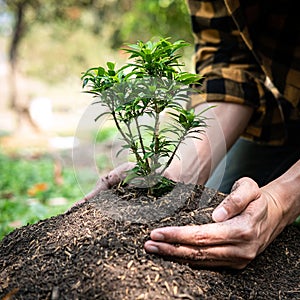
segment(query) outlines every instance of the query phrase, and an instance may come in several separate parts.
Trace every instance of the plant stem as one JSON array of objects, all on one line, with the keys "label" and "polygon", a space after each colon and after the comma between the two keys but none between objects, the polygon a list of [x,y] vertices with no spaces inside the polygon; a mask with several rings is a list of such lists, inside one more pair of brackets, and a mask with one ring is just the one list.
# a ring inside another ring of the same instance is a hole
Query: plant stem
[{"label": "plant stem", "polygon": [[[139,140],[142,151],[144,155],[145,158],[146,153],[144,144],[141,131],[140,130],[140,126],[138,121],[138,117],[134,117],[135,123],[138,133]],[[145,160],[146,166],[148,170],[149,173],[151,170],[149,163],[149,160],[146,158]]]},{"label": "plant stem", "polygon": [[113,117],[113,118],[118,130],[122,136],[123,138],[130,147],[130,148],[133,152],[135,156],[137,161],[140,162],[142,161],[142,159],[135,148],[133,146],[132,148],[133,142],[133,137],[131,132],[130,125],[127,124],[127,122],[125,123],[129,131],[129,132],[131,139],[128,138],[120,126],[118,120],[116,116],[115,111],[111,111],[113,112],[111,113]]},{"label": "plant stem", "polygon": [[187,131],[186,131],[179,140],[173,152],[172,153],[172,154],[162,170],[161,170],[160,174],[163,174],[165,171],[170,165],[175,156],[178,149],[180,145],[186,137]]},{"label": "plant stem", "polygon": [[122,136],[123,138],[126,142],[126,143],[130,144],[130,140],[128,139],[123,131],[120,126],[118,120],[116,116],[115,111],[112,111],[111,113],[113,117],[113,118],[118,130]]},{"label": "plant stem", "polygon": [[[138,152],[138,148],[135,146],[134,139],[130,125],[130,122],[125,122],[128,132],[129,136],[130,134],[130,139],[127,140],[130,142],[126,142],[130,145],[130,148],[134,154],[136,158],[137,162],[139,162],[143,163],[143,159],[142,158]],[[146,175],[145,173],[144,175]]]},{"label": "plant stem", "polygon": [[159,141],[159,124],[160,122],[158,109],[156,104],[155,106],[155,115],[154,132],[154,136],[153,134],[154,142],[154,156],[153,163],[155,166],[158,162],[158,156],[160,148]]}]

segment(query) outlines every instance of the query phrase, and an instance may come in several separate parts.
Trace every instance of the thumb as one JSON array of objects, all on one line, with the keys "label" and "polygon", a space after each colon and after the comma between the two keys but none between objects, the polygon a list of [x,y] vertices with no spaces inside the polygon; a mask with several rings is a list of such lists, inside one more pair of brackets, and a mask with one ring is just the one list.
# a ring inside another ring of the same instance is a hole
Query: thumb
[{"label": "thumb", "polygon": [[235,182],[232,188],[231,192],[221,203],[221,204],[216,207],[212,214],[212,217],[215,222],[221,222],[231,218],[243,212],[244,210],[250,203],[258,198],[260,194],[260,190],[256,182],[250,178],[244,177]]}]

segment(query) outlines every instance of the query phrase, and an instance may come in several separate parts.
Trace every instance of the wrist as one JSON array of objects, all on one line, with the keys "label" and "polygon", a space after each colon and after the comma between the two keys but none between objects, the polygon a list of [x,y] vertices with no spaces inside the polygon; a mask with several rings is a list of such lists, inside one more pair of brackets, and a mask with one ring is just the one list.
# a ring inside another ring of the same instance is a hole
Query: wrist
[{"label": "wrist", "polygon": [[282,222],[286,225],[290,224],[296,220],[300,213],[300,163],[298,162],[291,168],[285,173],[281,176],[267,185],[265,187],[276,201],[276,205],[282,210]]},{"label": "wrist", "polygon": [[[175,157],[169,167],[165,170],[164,175],[168,178],[177,182],[182,182],[186,184],[199,184],[203,185],[207,180],[209,175],[205,166],[205,162],[199,160],[199,156],[190,155],[183,158]],[[188,159],[185,158],[188,157]]]}]

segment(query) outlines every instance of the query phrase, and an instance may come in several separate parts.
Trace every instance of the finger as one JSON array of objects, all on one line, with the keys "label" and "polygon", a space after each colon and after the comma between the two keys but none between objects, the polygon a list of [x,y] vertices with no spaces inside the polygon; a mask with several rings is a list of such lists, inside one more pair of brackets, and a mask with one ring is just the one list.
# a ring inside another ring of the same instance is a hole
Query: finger
[{"label": "finger", "polygon": [[94,189],[84,196],[84,200],[86,201],[91,199],[93,198],[102,191],[105,190],[109,189],[109,186],[107,176],[100,178],[97,183]]},{"label": "finger", "polygon": [[126,172],[130,170],[135,167],[135,163],[131,162],[127,162],[125,163],[124,163],[120,165],[110,172],[110,174],[116,174],[120,177],[118,178],[124,179],[126,175]]},{"label": "finger", "polygon": [[100,192],[104,190],[110,189],[113,186],[117,184],[126,177],[126,172],[134,167],[135,163],[127,162],[129,163],[124,163],[114,169],[108,173],[108,175],[101,177],[98,181],[94,189],[90,192],[84,197],[83,201],[85,201],[89,200],[93,198]]},{"label": "finger", "polygon": [[196,266],[219,267],[229,267],[233,268],[238,269],[244,268],[254,257],[247,254],[252,253],[243,248],[242,248],[229,244],[220,246],[206,247],[198,247],[187,245],[176,245],[167,243],[159,242],[147,241],[144,246],[146,251],[150,253],[161,255],[172,258],[172,259],[183,263],[187,263]]},{"label": "finger", "polygon": [[109,175],[102,177],[97,181],[96,185],[93,190],[88,193],[80,200],[73,204],[71,208],[74,207],[81,205],[83,203],[92,199],[102,191],[109,189],[110,187],[109,179]]},{"label": "finger", "polygon": [[153,241],[157,241],[162,242],[183,244],[196,246],[200,246],[223,245],[225,240],[227,243],[237,243],[240,239],[243,234],[243,229],[238,224],[238,220],[231,220],[221,223],[216,223],[208,224],[197,226],[189,226],[167,227],[155,229],[151,232],[150,236]]},{"label": "finger", "polygon": [[235,182],[232,188],[231,192],[213,212],[212,215],[213,220],[217,222],[222,222],[235,216],[241,213],[247,207],[249,203],[259,198],[260,194],[259,188],[256,182],[250,178],[244,177]]},{"label": "finger", "polygon": [[135,163],[131,162],[127,162],[125,163],[124,163],[112,170],[105,178],[106,181],[109,188],[117,184],[126,177],[126,172],[132,169],[135,165]]}]

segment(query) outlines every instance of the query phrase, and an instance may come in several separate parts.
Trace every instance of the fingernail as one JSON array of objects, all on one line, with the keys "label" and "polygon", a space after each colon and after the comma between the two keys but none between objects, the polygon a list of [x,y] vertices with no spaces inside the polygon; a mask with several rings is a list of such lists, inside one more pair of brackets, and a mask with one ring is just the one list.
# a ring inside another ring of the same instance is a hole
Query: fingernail
[{"label": "fingernail", "polygon": [[147,252],[156,253],[160,252],[159,251],[158,247],[154,246],[155,245],[150,245],[146,243],[145,246],[145,250],[146,248]]},{"label": "fingernail", "polygon": [[151,233],[151,239],[158,241],[163,241],[164,239],[164,235],[162,233],[153,231]]},{"label": "fingernail", "polygon": [[222,206],[217,208],[213,211],[212,217],[216,222],[220,222],[226,220],[228,215],[228,214],[224,207]]}]

